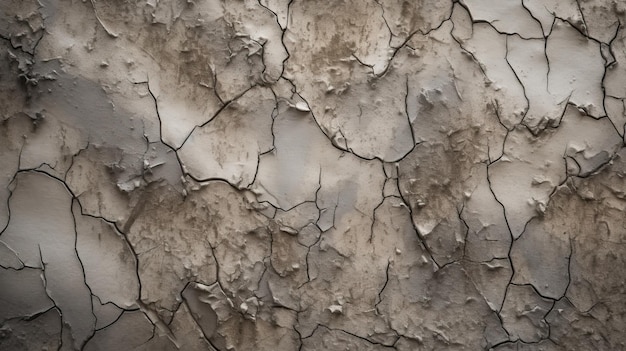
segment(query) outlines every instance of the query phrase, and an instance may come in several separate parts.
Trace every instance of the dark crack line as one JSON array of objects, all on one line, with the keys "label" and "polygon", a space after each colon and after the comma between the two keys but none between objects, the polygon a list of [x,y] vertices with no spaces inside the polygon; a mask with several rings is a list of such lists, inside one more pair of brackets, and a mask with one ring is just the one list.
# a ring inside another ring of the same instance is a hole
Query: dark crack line
[{"label": "dark crack line", "polygon": [[391,259],[388,259],[385,271],[385,281],[382,287],[377,294],[377,300],[375,303],[375,308],[376,312],[378,315],[382,315],[378,307],[381,302],[383,301],[383,297],[382,295],[384,292],[388,284],[389,280],[389,272],[391,265]]},{"label": "dark crack line", "polygon": [[97,321],[97,317],[94,311],[93,302],[92,296],[96,296],[87,281],[87,275],[85,271],[84,263],[80,257],[77,246],[78,240],[78,231],[76,218],[74,212],[72,208],[75,200],[78,203],[78,199],[72,194],[73,198],[69,210],[71,214],[72,218],[73,225],[74,243],[74,247],[73,245],[75,255],[79,263],[81,268],[81,272],[83,276],[83,282],[89,291],[90,295],[89,301],[90,305],[91,313],[93,315],[94,319],[93,325],[91,327],[91,333],[84,342],[80,345],[80,349],[83,350],[86,344],[92,339],[95,334],[95,330]]},{"label": "dark crack line", "polygon": [[411,223],[414,229],[422,247],[424,251],[428,254],[437,271],[441,268],[437,262],[434,258],[433,254],[430,248],[427,244],[426,239],[423,234],[419,230],[416,224],[412,208],[404,197],[400,184],[399,180],[401,177],[400,167],[396,164],[396,171],[398,175],[396,179],[397,184],[402,201],[405,205],[404,207],[407,209],[411,218]]},{"label": "dark crack line", "polygon": [[[219,351],[220,349],[211,341],[211,337],[205,333],[204,329],[200,326],[200,323],[198,319],[202,317],[200,315],[196,316],[196,313],[193,313],[188,301],[182,294],[180,294],[183,302],[189,312],[189,314],[194,322],[197,328],[202,334],[203,338],[214,351]],[[183,292],[189,285],[193,282],[188,282],[183,289]]]},{"label": "dark crack line", "polygon": [[515,268],[511,257],[511,253],[515,239],[508,220],[506,208],[503,203],[499,200],[494,191],[490,175],[490,165],[487,165],[487,179],[489,186],[490,191],[492,195],[502,208],[504,221],[505,221],[510,238],[510,242],[508,251],[507,256],[511,269],[511,276],[505,290],[504,298],[500,306],[497,311],[500,315],[505,302],[509,287],[510,286],[515,275]]},{"label": "dark crack line", "polygon": [[[494,26],[493,22],[497,22],[497,20],[494,21],[480,20],[475,19],[472,12],[466,4],[462,1],[456,1],[459,5],[465,9],[470,17],[472,25],[477,24],[485,24],[493,28],[497,32],[502,35],[511,35],[516,36],[523,40],[532,40],[543,39],[539,37],[525,37],[520,34],[516,32],[510,32],[512,33],[502,31],[498,29]],[[543,36],[544,32],[540,21],[536,20],[531,13],[531,17],[538,23],[539,29]],[[522,7],[530,13],[526,7],[524,6],[522,1]]]}]

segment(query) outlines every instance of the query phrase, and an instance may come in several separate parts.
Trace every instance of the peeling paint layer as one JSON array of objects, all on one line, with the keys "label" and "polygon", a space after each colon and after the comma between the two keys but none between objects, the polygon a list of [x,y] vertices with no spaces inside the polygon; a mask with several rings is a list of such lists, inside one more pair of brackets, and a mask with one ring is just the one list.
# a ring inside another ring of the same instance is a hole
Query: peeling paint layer
[{"label": "peeling paint layer", "polygon": [[626,6],[619,2],[588,0],[393,1],[383,0],[316,2],[297,0],[141,0],[137,1],[9,0],[0,3],[0,344],[2,350],[497,350],[625,350],[626,284],[622,274],[626,269],[626,87]]}]

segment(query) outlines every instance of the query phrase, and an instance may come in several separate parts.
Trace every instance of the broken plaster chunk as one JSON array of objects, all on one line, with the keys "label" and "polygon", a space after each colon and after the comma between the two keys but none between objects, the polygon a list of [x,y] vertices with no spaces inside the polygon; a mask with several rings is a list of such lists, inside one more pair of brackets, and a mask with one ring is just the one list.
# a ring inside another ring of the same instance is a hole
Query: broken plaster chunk
[{"label": "broken plaster chunk", "polygon": [[528,102],[527,109],[523,115],[523,123],[528,126],[534,131],[542,130],[549,126],[558,125],[570,95],[564,96],[550,89],[548,72],[551,72],[551,61],[546,57],[544,41],[534,40],[527,40],[511,35],[507,40],[507,61],[524,89],[524,95]]},{"label": "broken plaster chunk", "polygon": [[298,111],[307,112],[311,111],[310,110],[308,106],[309,105],[302,101],[298,101],[294,106]]},{"label": "broken plaster chunk", "polygon": [[[624,65],[626,61],[626,54],[624,50],[626,47],[626,43],[624,43],[626,32],[624,28],[620,28],[615,34],[615,39],[612,40],[610,48],[611,55],[614,55],[615,64],[610,65],[606,71],[604,83],[606,91],[605,102],[612,101],[617,102],[618,110],[622,113],[623,109],[618,107],[623,107],[621,98],[626,97],[626,87],[619,83],[626,77],[626,71]],[[616,111],[614,106],[613,111]],[[609,117],[613,118],[610,114]],[[611,61],[609,58],[609,64]]]},{"label": "broken plaster chunk", "polygon": [[383,15],[392,33],[392,46],[396,47],[395,43],[400,44],[416,31],[416,30],[425,33],[435,28],[447,18],[450,14],[451,8],[451,4],[444,2],[431,3],[427,6],[418,3],[410,2],[404,3],[402,7],[392,0],[381,0],[380,3],[384,11]]},{"label": "broken plaster chunk", "polygon": [[582,32],[587,34],[591,38],[603,43],[608,43],[612,42],[616,32],[619,28],[620,19],[623,18],[625,12],[624,4],[620,2],[616,2],[610,6],[603,6],[603,2],[596,0],[584,2],[576,2],[581,18],[574,24],[582,29]]},{"label": "broken plaster chunk", "polygon": [[469,0],[462,1],[469,9],[474,20],[484,21],[489,23],[499,31],[509,34],[517,34],[524,38],[543,38],[542,28],[526,9],[521,0],[491,0],[487,1]]},{"label": "broken plaster chunk", "polygon": [[2,307],[0,314],[0,323],[4,324],[5,321],[14,318],[18,318],[35,315],[53,307],[54,303],[46,293],[44,282],[42,278],[42,272],[38,269],[24,269],[20,270],[0,268],[0,280],[4,282],[12,282],[12,284],[0,284],[0,303]]},{"label": "broken plaster chunk", "polygon": [[480,263],[468,262],[464,264],[468,275],[475,283],[477,289],[481,294],[489,306],[493,311],[499,311],[504,301],[505,297],[506,288],[510,281],[513,273],[511,265],[507,259],[495,259],[486,263]]},{"label": "broken plaster chunk", "polygon": [[321,233],[319,227],[314,224],[309,224],[300,230],[298,237],[298,242],[305,246],[309,247],[317,242],[320,237]]},{"label": "broken plaster chunk", "polygon": [[583,35],[568,23],[557,19],[550,35],[547,39],[546,48],[546,54],[550,67],[548,78],[548,90],[562,99],[567,99],[578,106],[584,108],[585,113],[597,118],[605,115],[603,99],[602,82],[605,70],[599,44]]},{"label": "broken plaster chunk", "polygon": [[[76,252],[75,242],[76,238],[75,223],[72,213],[72,197],[63,183],[48,175],[36,172],[19,173],[15,180],[16,186],[9,203],[12,213],[8,226],[2,235],[3,242],[14,249],[24,264],[33,267],[41,267],[46,284],[46,290],[62,314],[64,334],[69,336],[67,340],[76,348],[80,348],[94,330],[95,318],[91,311],[91,293],[85,280],[83,266]],[[30,216],[35,216],[39,219],[33,222]]]},{"label": "broken plaster chunk", "polygon": [[116,305],[125,308],[129,308],[135,305],[139,291],[139,282],[136,273],[137,260],[129,244],[114,226],[99,219],[82,215],[80,205],[75,201],[73,205],[73,212],[76,223],[77,238],[76,243],[76,249],[83,265],[87,283],[90,287],[92,293],[98,297],[102,303],[112,302]]},{"label": "broken plaster chunk", "polygon": [[[401,273],[404,269],[402,264],[396,264],[399,269],[389,270],[390,278],[383,293],[383,299],[377,308],[387,316],[394,316],[388,318],[394,330],[400,331],[404,335],[423,338],[423,344],[429,349],[436,349],[443,348],[452,343],[461,343],[469,347],[483,347],[485,341],[484,328],[488,328],[492,332],[489,336],[488,344],[493,345],[506,340],[506,333],[500,326],[499,321],[471,280],[458,264],[450,264],[434,273],[425,267],[419,268],[420,274],[405,276]],[[441,335],[436,332],[442,324],[452,325],[456,328],[464,328],[465,333],[461,334],[445,333],[448,340],[442,340]],[[432,313],[437,315],[424,321],[414,320],[415,313]],[[395,291],[399,291],[406,296],[400,300],[392,297]],[[406,301],[411,301],[411,310],[407,309]],[[414,266],[410,271],[415,273],[419,270]]]},{"label": "broken plaster chunk", "polygon": [[276,18],[278,22],[282,29],[286,29],[287,25],[287,20],[288,14],[287,14],[289,6],[289,0],[261,0],[260,3],[261,5],[266,7],[276,14]]},{"label": "broken plaster chunk", "polygon": [[399,189],[398,188],[396,179],[388,178],[387,179],[384,185],[383,192],[383,196],[387,197],[390,196],[395,196],[400,197]]},{"label": "broken plaster chunk", "polygon": [[92,303],[94,315],[96,316],[96,330],[104,328],[116,322],[120,317],[124,311],[114,304],[110,302],[103,304],[98,297],[92,295]]},{"label": "broken plaster chunk", "polygon": [[93,337],[89,340],[85,346],[85,351],[100,351],[116,349],[132,348],[136,348],[143,344],[153,337],[154,326],[143,312],[138,311],[125,311],[116,322],[112,324],[108,327],[101,330],[96,331]]},{"label": "broken plaster chunk", "polygon": [[342,314],[343,312],[343,307],[344,306],[340,305],[333,304],[328,307],[328,310],[333,314]]},{"label": "broken plaster chunk", "polygon": [[[258,1],[246,1],[244,2],[223,2],[223,6],[226,20],[232,24],[237,33],[236,37],[249,37],[251,42],[247,46],[248,51],[245,63],[259,70],[257,60],[251,60],[250,56],[255,55],[260,57],[263,81],[273,82],[279,79],[283,72],[284,61],[288,59],[289,54],[283,44],[282,38],[283,34],[282,29],[287,29],[280,25],[281,18],[280,14],[288,9],[289,3],[275,4],[275,0],[269,2],[273,3],[265,5]],[[241,75],[241,70],[234,70],[233,63],[230,59],[225,66],[224,71],[232,71],[234,76]],[[268,5],[276,9],[276,13],[267,10]],[[225,84],[232,84],[225,78]],[[231,41],[229,48],[233,46]]]},{"label": "broken plaster chunk", "polygon": [[328,327],[320,325],[311,335],[310,337],[303,340],[302,346],[302,350],[306,351],[324,349],[358,350],[369,351],[383,351],[391,348],[391,347],[372,342],[366,338],[361,338],[352,334],[342,330],[330,329]]},{"label": "broken plaster chunk", "polygon": [[[546,321],[550,324],[550,339],[562,347],[570,349],[582,348],[599,349],[610,349],[619,348],[620,341],[611,325],[606,324],[606,316],[603,312],[608,312],[605,306],[601,304],[595,307],[590,311],[581,312],[566,299],[561,299],[555,303],[554,307],[546,317]],[[593,337],[589,337],[584,331],[588,333],[593,333]]]},{"label": "broken plaster chunk", "polygon": [[503,324],[502,324],[513,340],[520,340],[527,343],[540,341],[549,335],[549,327],[544,318],[553,306],[554,302],[546,299],[536,294],[532,287],[528,285],[508,285],[507,292],[500,314]]},{"label": "broken plaster chunk", "polygon": [[159,349],[192,349],[190,350],[210,348],[208,341],[203,337],[201,332],[198,327],[185,304],[180,304],[176,311],[174,312],[168,325],[168,331],[164,332],[157,329],[153,337],[136,349],[138,351],[145,351]]},{"label": "broken plaster chunk", "polygon": [[580,11],[579,3],[575,0],[524,0],[523,4],[533,16],[539,20],[546,36],[550,34],[554,22],[555,16],[566,20],[576,25],[580,29],[582,29],[583,21],[583,15]]},{"label": "broken plaster chunk", "polygon": [[17,270],[22,269],[24,265],[17,255],[17,253],[8,246],[4,242],[0,240],[0,266],[4,268],[12,268]]},{"label": "broken plaster chunk", "polygon": [[280,231],[287,233],[291,235],[297,235],[298,233],[299,232],[295,229],[291,227],[286,226],[282,226],[278,229],[280,229]]},{"label": "broken plaster chunk", "polygon": [[292,208],[287,211],[280,209],[277,210],[275,217],[276,221],[284,225],[288,232],[293,233],[293,230],[297,231],[306,226],[317,221],[320,215],[320,211],[317,207],[316,203],[311,201],[307,201]]},{"label": "broken plaster chunk", "polygon": [[3,323],[0,329],[2,336],[0,340],[0,348],[8,350],[49,350],[61,348],[61,317],[57,309],[52,308],[31,318],[23,318],[10,320]]},{"label": "broken plaster chunk", "polygon": [[484,67],[486,75],[493,86],[494,90],[491,94],[495,96],[495,102],[502,121],[506,128],[510,128],[520,123],[524,117],[524,113],[519,112],[528,110],[528,104],[526,94],[523,86],[509,62],[507,58],[508,54],[508,37],[499,33],[492,27],[485,23],[478,23],[473,25],[472,30],[472,37],[468,40],[464,42],[464,47],[471,52],[474,56]]},{"label": "broken plaster chunk", "polygon": [[[389,46],[389,32],[382,15],[384,11],[375,1],[368,1],[364,4],[351,1],[314,7],[306,3],[296,3],[290,8],[293,20],[286,35],[290,40],[285,42],[291,57],[307,66],[305,70],[299,65],[293,65],[291,60],[287,61],[286,70],[293,75],[295,84],[302,87],[300,94],[307,102],[320,126],[335,144],[367,159],[378,158],[387,161],[397,161],[413,148],[414,142],[404,106],[405,77],[402,73],[389,68],[394,51]],[[327,66],[315,58],[323,54],[324,48],[333,45],[339,48]],[[328,31],[344,21],[354,22],[349,31],[341,30],[334,36]],[[371,40],[373,45],[362,46],[363,42],[351,42],[349,35],[361,35]],[[305,30],[308,16],[312,13],[319,13],[322,20],[313,22],[313,28]],[[357,13],[365,14],[366,22],[353,16]],[[338,133],[346,140],[335,138]],[[350,44],[355,46],[353,51],[349,49]]]},{"label": "broken plaster chunk", "polygon": [[259,155],[270,151],[273,146],[272,125],[272,112],[275,107],[274,97],[269,89],[261,88],[253,88],[238,99],[227,106],[212,120],[205,125],[194,130],[178,152],[181,161],[187,172],[197,180],[223,179],[238,187],[247,187],[253,182],[257,171]]},{"label": "broken plaster chunk", "polygon": [[490,187],[487,166],[483,166],[478,172],[479,178],[479,183],[464,207],[461,216],[468,227],[468,231],[466,237],[465,252],[469,260],[485,262],[495,258],[505,257],[509,251],[511,240],[511,234],[505,216],[505,210],[495,197]]},{"label": "broken plaster chunk", "polygon": [[[586,159],[579,153],[572,156],[581,167],[585,174],[604,162],[608,162],[607,154],[615,154],[622,140],[607,118],[598,120],[581,115],[572,107],[568,106],[558,127],[535,138],[527,129],[516,128],[508,135],[504,150],[510,161],[506,162],[499,160],[489,167],[490,183],[497,200],[504,205],[508,223],[515,239],[520,236],[529,220],[544,211],[543,207],[548,204],[548,199],[554,188],[563,182],[566,176],[566,165],[563,158],[568,146],[574,143],[586,146],[586,153],[599,156],[595,159]],[[533,179],[541,178],[542,183],[533,185]]]},{"label": "broken plaster chunk", "polygon": [[302,282],[306,281],[306,272],[298,268],[301,266],[306,267],[307,263],[306,258],[308,250],[305,246],[300,244],[295,236],[292,234],[280,230],[272,233],[272,250],[270,258],[271,265],[281,277],[293,276],[291,279]]},{"label": "broken plaster chunk", "polygon": [[254,187],[265,189],[269,196],[261,193],[259,198],[260,202],[265,200],[284,210],[289,209],[305,201],[314,199],[316,190],[319,186],[319,170],[321,159],[337,153],[327,142],[323,135],[319,130],[310,114],[305,114],[289,109],[283,104],[278,105],[278,115],[274,121],[273,127],[275,151],[260,156],[259,168]]}]

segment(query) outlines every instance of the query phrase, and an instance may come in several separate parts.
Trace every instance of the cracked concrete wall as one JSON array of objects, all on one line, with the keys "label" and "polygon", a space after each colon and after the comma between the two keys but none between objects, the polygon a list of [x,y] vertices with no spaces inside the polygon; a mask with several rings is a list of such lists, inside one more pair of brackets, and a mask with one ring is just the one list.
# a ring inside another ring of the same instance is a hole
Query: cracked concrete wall
[{"label": "cracked concrete wall", "polygon": [[626,4],[616,0],[483,0],[436,1],[350,0],[319,2],[299,0],[3,0],[0,7],[0,350],[619,350],[626,349],[626,45]]}]

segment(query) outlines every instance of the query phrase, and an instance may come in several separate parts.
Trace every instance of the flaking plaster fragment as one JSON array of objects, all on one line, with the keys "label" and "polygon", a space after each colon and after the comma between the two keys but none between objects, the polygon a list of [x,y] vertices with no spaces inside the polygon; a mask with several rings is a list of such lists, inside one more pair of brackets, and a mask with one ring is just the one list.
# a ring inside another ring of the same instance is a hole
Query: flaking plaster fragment
[{"label": "flaking plaster fragment", "polygon": [[11,47],[29,54],[33,54],[36,46],[43,36],[44,24],[44,19],[41,13],[38,11],[41,6],[38,1],[29,0],[27,1],[11,0],[3,2],[0,6],[0,38],[10,43]]},{"label": "flaking plaster fragment", "polygon": [[[467,22],[463,23],[455,16],[464,16],[463,9],[457,5],[452,21],[455,25],[452,34],[462,43],[462,47],[473,55],[486,75],[487,82],[494,90],[490,93],[495,96],[495,100],[503,124],[508,129],[521,122],[529,107],[525,89],[514,71],[508,58],[509,54],[509,41],[512,37],[498,33],[496,29],[485,23],[477,23],[468,28]],[[472,33],[470,38],[464,38],[464,32]]]},{"label": "flaking plaster fragment", "polygon": [[28,65],[32,64],[32,60],[27,55],[20,51],[13,49],[11,43],[6,40],[0,40],[0,65],[2,74],[0,76],[0,86],[5,93],[0,97],[0,120],[4,121],[10,118],[22,113],[25,106],[27,94],[23,87],[21,80],[19,76]]},{"label": "flaking plaster fragment", "polygon": [[571,247],[569,233],[552,231],[542,225],[543,221],[537,218],[530,221],[526,227],[524,234],[513,243],[510,255],[515,272],[512,282],[522,284],[532,284],[542,296],[546,296],[555,299],[562,297],[569,284],[569,274],[568,270],[571,253]]},{"label": "flaking plaster fragment", "polygon": [[203,228],[212,216],[209,214],[194,218],[189,213],[206,211],[206,205],[194,198],[186,199],[170,187],[162,188],[156,185],[139,200],[134,210],[137,214],[132,216],[125,226],[127,230],[126,235],[137,256],[138,274],[141,285],[141,300],[156,306],[158,311],[167,314],[167,310],[172,311],[177,303],[175,294],[185,286],[185,278],[209,282],[215,281],[217,268],[213,256],[211,245]]},{"label": "flaking plaster fragment", "polygon": [[464,268],[467,274],[487,303],[492,310],[499,311],[502,307],[504,300],[507,287],[511,280],[513,274],[513,270],[508,259],[493,259],[486,262],[475,262],[467,261],[463,263]]},{"label": "flaking plaster fragment", "polygon": [[[46,292],[41,270],[37,269],[26,269],[18,270],[2,268],[0,274],[4,283],[0,292],[0,300],[2,303],[2,323],[14,318],[33,316],[44,312],[49,309],[54,307],[54,303],[50,298]],[[11,282],[16,286],[11,286],[5,282]]]},{"label": "flaking plaster fragment", "polygon": [[295,350],[304,349],[439,350],[547,350],[624,348],[624,215],[626,210],[624,28],[626,7],[618,1],[573,0],[439,1],[397,1],[377,0],[316,3],[299,0],[144,0],[140,1],[10,0],[0,3],[0,348],[82,350]]},{"label": "flaking plaster fragment", "polygon": [[139,311],[131,311],[129,312],[124,312],[116,322],[100,330],[96,331],[94,335],[85,346],[85,350],[102,351],[107,350],[128,348],[131,349],[136,349],[153,337],[153,326],[145,314]]},{"label": "flaking plaster fragment", "polygon": [[424,34],[438,27],[443,21],[449,17],[453,4],[448,2],[434,2],[426,3],[422,1],[417,2],[404,0],[399,2],[390,0],[379,0],[378,2],[383,9],[383,17],[392,35],[390,42],[392,47],[398,47],[416,33],[420,33]]},{"label": "flaking plaster fragment", "polygon": [[460,216],[467,228],[467,234],[465,238],[464,256],[469,260],[477,262],[488,262],[494,259],[500,259],[504,258],[508,255],[512,239],[511,233],[505,217],[505,209],[496,199],[491,189],[488,172],[488,166],[484,165],[478,169],[477,177],[479,181],[475,188],[467,191],[464,195],[468,198],[461,212]]},{"label": "flaking plaster fragment", "polygon": [[67,172],[65,178],[68,185],[74,192],[81,205],[81,212],[86,214],[105,218],[112,221],[122,221],[127,218],[131,208],[130,199],[127,193],[118,186],[124,184],[126,180],[121,177],[127,164],[123,158],[123,150],[115,148],[106,148],[94,146],[89,146],[74,157],[71,167]]},{"label": "flaking plaster fragment", "polygon": [[568,23],[557,19],[554,23],[550,36],[546,40],[546,55],[550,68],[548,75],[548,90],[562,100],[566,98],[589,115],[597,118],[605,115],[603,104],[602,80],[605,71],[604,60],[601,55],[600,44],[586,37]]},{"label": "flaking plaster fragment", "polygon": [[247,187],[254,181],[258,165],[259,155],[269,152],[273,146],[272,129],[275,100],[271,90],[267,88],[253,88],[228,105],[211,121],[193,131],[178,152],[184,168],[193,178],[200,180],[223,179],[240,187]]},{"label": "flaking plaster fragment", "polygon": [[3,120],[0,129],[0,161],[2,165],[0,169],[0,228],[4,229],[8,223],[10,215],[10,210],[8,206],[8,201],[11,193],[9,186],[20,166],[20,156],[25,142],[24,136],[29,134],[35,127],[32,120],[26,115],[19,114],[12,116],[8,116],[6,120]]},{"label": "flaking plaster fragment", "polygon": [[74,200],[72,208],[76,224],[76,250],[85,271],[86,282],[89,286],[92,294],[98,297],[101,303],[111,302],[123,308],[133,307],[138,297],[139,285],[136,269],[137,262],[132,250],[125,238],[113,225],[98,218],[82,215],[80,205]]},{"label": "flaking plaster fragment", "polygon": [[[296,347],[297,339],[296,334],[292,327],[295,321],[295,313],[287,310],[275,310],[269,309],[263,305],[259,305],[258,315],[251,319],[242,308],[243,304],[235,305],[235,301],[229,298],[220,287],[218,282],[209,286],[201,284],[194,284],[186,289],[183,295],[195,320],[200,325],[205,336],[216,349],[237,349],[248,350],[277,348],[282,349],[291,349]],[[240,325],[246,325],[245,334],[241,334]]]},{"label": "flaking plaster fragment", "polygon": [[377,343],[373,343],[341,330],[328,329],[327,327],[322,326],[318,326],[312,335],[303,340],[302,350],[334,349],[349,350],[361,350],[374,351],[393,350],[393,347],[381,345]]},{"label": "flaking plaster fragment", "polygon": [[116,322],[121,316],[125,311],[111,302],[108,302],[104,304],[101,301],[96,295],[92,295],[92,300],[93,312],[96,318],[96,325],[95,329],[98,330],[103,329],[108,326]]},{"label": "flaking plaster fragment", "polygon": [[0,331],[0,347],[9,350],[32,350],[39,349],[43,350],[58,349],[61,347],[61,317],[59,312],[56,308],[52,308],[40,314],[19,319],[13,319],[4,323]]},{"label": "flaking plaster fragment", "polygon": [[605,4],[596,0],[588,1],[576,1],[582,18],[583,32],[595,40],[605,43],[610,42],[616,28],[620,27],[623,20],[626,8],[622,2],[615,1]]},{"label": "flaking plaster fragment", "polygon": [[[452,264],[434,273],[428,273],[429,267],[426,263],[408,268],[398,265],[398,269],[390,272],[390,278],[379,306],[382,313],[389,318],[392,328],[404,336],[420,342],[416,345],[429,349],[446,348],[452,349],[488,348],[507,339],[507,335],[500,325],[498,318],[458,264]],[[458,329],[465,330],[461,335],[453,332]],[[404,295],[403,299],[396,297],[395,291],[399,292],[397,296]],[[411,306],[416,309],[407,309]]]},{"label": "flaking plaster fragment", "polygon": [[25,267],[22,261],[18,257],[16,252],[8,246],[4,242],[0,241],[0,267],[7,269],[7,268],[11,268],[19,270]]},{"label": "flaking plaster fragment", "polygon": [[566,168],[565,157],[572,157],[582,169],[573,175],[586,176],[609,161],[622,142],[612,125],[606,118],[597,120],[587,116],[571,106],[567,106],[558,127],[549,129],[536,138],[526,129],[519,127],[509,133],[504,148],[504,155],[489,168],[490,180],[495,196],[504,206],[513,237],[517,238],[522,234],[527,223],[530,219],[543,213],[548,205],[549,197],[556,187],[566,180],[568,174]]},{"label": "flaking plaster fragment", "polygon": [[462,3],[468,8],[472,16],[473,20],[488,23],[500,32],[508,34],[516,34],[526,39],[543,37],[540,24],[531,16],[529,12],[523,5],[522,0],[506,0],[502,1],[494,0],[487,1],[465,0]]},{"label": "flaking plaster fragment", "polygon": [[552,308],[554,303],[553,301],[543,298],[536,293],[532,286],[528,285],[508,285],[506,292],[506,296],[500,314],[503,326],[512,340],[520,339],[524,342],[537,342],[548,337],[550,328],[545,318]]},{"label": "flaking plaster fragment", "polygon": [[[91,311],[91,291],[84,278],[84,269],[76,251],[76,226],[71,209],[72,197],[63,183],[45,174],[37,172],[20,173],[14,181],[15,188],[8,205],[14,212],[2,237],[6,244],[14,249],[21,261],[27,266],[41,268],[46,291],[62,313],[64,341],[66,349],[81,348],[94,331],[95,317]],[[30,220],[29,213],[40,220],[36,221]]]},{"label": "flaking plaster fragment", "polygon": [[291,276],[291,280],[301,284],[306,282],[306,270],[307,266],[306,261],[307,247],[299,243],[293,234],[279,228],[274,227],[271,233],[272,237],[272,252],[270,258],[273,269],[282,277]]},{"label": "flaking plaster fragment", "polygon": [[527,343],[522,341],[510,342],[503,343],[492,349],[494,350],[501,351],[529,351],[533,350],[544,351],[554,351],[563,350],[563,348],[559,346],[549,339],[548,339],[535,343]]},{"label": "flaking plaster fragment", "polygon": [[551,31],[553,23],[556,17],[567,21],[581,30],[584,30],[584,25],[583,14],[579,5],[581,2],[574,0],[523,0],[523,5],[528,9],[529,13],[541,23],[545,36],[549,35]]},{"label": "flaking plaster fragment", "polygon": [[[290,8],[291,25],[287,32],[285,42],[292,59],[287,62],[286,76],[293,80],[303,98],[307,101],[316,120],[328,138],[333,139],[338,147],[368,159],[377,158],[387,161],[396,161],[413,148],[414,143],[407,119],[403,94],[406,90],[403,73],[390,66],[394,50],[389,43],[390,34],[382,15],[383,9],[374,1],[367,1],[364,5],[357,2],[335,3],[319,6],[304,2],[295,2]],[[340,23],[354,23],[349,31],[329,29]],[[313,21],[309,19],[314,10],[320,21]],[[384,114],[384,119],[376,118]],[[368,41],[373,44],[365,45]]]}]

